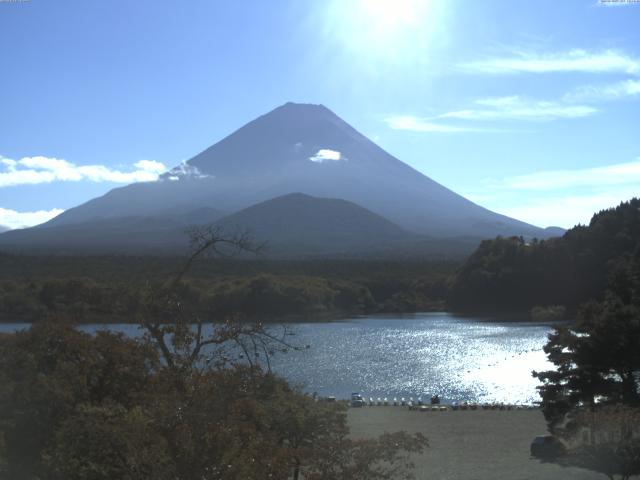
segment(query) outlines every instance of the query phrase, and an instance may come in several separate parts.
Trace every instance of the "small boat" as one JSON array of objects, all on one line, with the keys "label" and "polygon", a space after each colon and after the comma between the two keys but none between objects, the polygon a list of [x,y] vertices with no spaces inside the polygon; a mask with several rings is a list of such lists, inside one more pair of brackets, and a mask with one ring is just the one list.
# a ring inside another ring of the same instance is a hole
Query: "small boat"
[{"label": "small boat", "polygon": [[452,410],[456,411],[459,410],[460,406],[457,402],[453,402],[451,405]]}]

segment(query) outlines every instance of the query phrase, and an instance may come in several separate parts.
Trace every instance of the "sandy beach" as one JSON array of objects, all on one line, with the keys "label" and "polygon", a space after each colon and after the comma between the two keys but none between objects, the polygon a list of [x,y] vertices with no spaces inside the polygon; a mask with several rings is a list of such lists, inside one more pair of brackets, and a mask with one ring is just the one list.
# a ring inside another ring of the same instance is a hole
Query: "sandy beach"
[{"label": "sandy beach", "polygon": [[538,410],[505,411],[491,410],[432,412],[409,411],[407,407],[378,406],[349,409],[348,418],[352,433],[356,437],[369,437],[392,431],[404,430],[410,433],[421,432],[428,437],[430,447],[422,454],[414,458],[417,479],[444,480],[579,480],[604,479],[604,476],[582,469],[561,467],[553,464],[543,463],[530,457],[529,449],[532,438],[546,433],[546,425],[542,413]]}]

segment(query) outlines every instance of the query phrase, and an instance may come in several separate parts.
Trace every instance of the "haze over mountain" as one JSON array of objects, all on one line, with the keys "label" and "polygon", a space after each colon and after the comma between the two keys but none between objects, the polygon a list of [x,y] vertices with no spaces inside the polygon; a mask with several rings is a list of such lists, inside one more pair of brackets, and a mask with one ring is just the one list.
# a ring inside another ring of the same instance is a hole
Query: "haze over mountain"
[{"label": "haze over mountain", "polygon": [[[380,240],[388,240],[387,236],[405,237],[418,234],[436,238],[466,237],[474,239],[514,235],[543,238],[558,234],[554,229],[546,230],[490,211],[460,196],[390,155],[322,105],[288,103],[254,120],[186,162],[166,173],[156,182],[139,183],[112,190],[105,195],[68,210],[45,224],[0,238],[0,244],[13,243],[20,237],[22,245],[37,244],[45,247],[48,238],[62,240],[74,232],[74,243],[95,241],[102,245],[109,237],[116,245],[119,232],[130,230],[129,240],[136,245],[135,237],[149,235],[149,245],[174,244],[170,231],[177,232],[183,225],[208,223],[251,206],[257,206],[227,218],[254,228],[260,237],[282,243],[284,237],[301,242],[324,238],[332,245],[341,239],[351,245],[358,241],[370,240],[369,229],[374,229]],[[262,205],[256,204],[297,192],[305,195],[290,196]],[[308,200],[309,196],[335,199],[322,202]],[[332,219],[322,213],[330,201]],[[329,226],[336,229],[332,239],[326,238]]]},{"label": "haze over mountain", "polygon": [[203,208],[180,215],[116,217],[90,220],[85,222],[40,228],[14,230],[0,236],[0,246],[13,251],[34,251],[68,253],[118,252],[123,253],[180,254],[185,252],[189,244],[188,229],[194,226],[214,224],[230,234],[248,232],[257,245],[265,243],[263,253],[269,257],[284,258],[321,256],[363,258],[374,256],[395,257],[457,257],[470,253],[478,243],[476,238],[438,239],[409,232],[380,216],[353,203],[339,199],[318,198],[298,193],[293,193],[262,202],[220,219],[214,218],[218,212]]}]

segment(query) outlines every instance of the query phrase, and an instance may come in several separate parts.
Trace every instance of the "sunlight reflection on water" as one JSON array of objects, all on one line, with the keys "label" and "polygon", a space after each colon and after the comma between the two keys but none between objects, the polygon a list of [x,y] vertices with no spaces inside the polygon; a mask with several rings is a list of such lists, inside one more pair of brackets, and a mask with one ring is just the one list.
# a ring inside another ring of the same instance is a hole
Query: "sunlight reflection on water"
[{"label": "sunlight reflection on water", "polygon": [[[546,324],[493,322],[443,313],[423,313],[410,315],[378,315],[328,323],[295,323],[286,325],[296,333],[290,340],[299,346],[310,345],[309,349],[274,355],[271,361],[274,370],[306,391],[348,399],[351,392],[360,392],[366,397],[422,397],[427,400],[432,394],[439,394],[443,401],[500,402],[515,404],[530,404],[538,400],[536,388],[539,382],[531,376],[531,370],[546,370],[551,368],[542,349],[552,328]],[[123,332],[130,336],[139,336],[141,332],[136,325],[117,324],[113,325],[86,325],[79,327],[86,331],[109,329]],[[25,324],[0,324],[0,331],[14,331],[19,328],[25,328]]]},{"label": "sunlight reflection on water", "polygon": [[378,316],[325,324],[294,324],[295,342],[312,345],[309,350],[277,356],[272,363],[274,369],[307,391],[346,399],[351,392],[358,391],[368,397],[428,397],[436,392],[446,401],[459,401],[521,403],[528,404],[538,400],[536,379],[532,378],[531,371],[550,369],[542,348],[551,329],[548,325],[528,323],[498,323],[458,317],[444,313],[396,316]]}]

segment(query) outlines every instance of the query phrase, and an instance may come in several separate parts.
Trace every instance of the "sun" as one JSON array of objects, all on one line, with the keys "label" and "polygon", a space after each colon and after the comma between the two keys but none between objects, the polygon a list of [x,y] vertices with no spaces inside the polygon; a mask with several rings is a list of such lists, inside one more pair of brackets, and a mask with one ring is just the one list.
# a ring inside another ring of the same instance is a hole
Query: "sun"
[{"label": "sun", "polygon": [[344,48],[360,56],[395,61],[410,60],[419,54],[423,54],[431,44],[434,36],[438,34],[444,2],[436,0],[335,0],[330,5],[326,13],[325,34],[333,40],[338,40]]},{"label": "sun", "polygon": [[406,28],[412,28],[417,24],[423,10],[428,2],[421,0],[361,0],[358,5],[365,21],[376,31],[388,33],[396,33],[400,30]]}]

